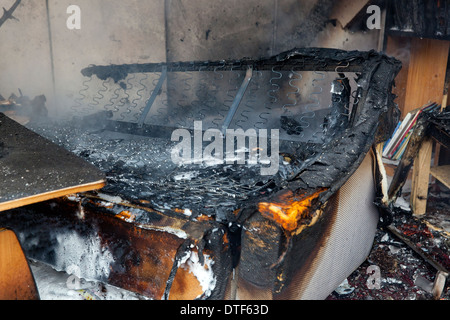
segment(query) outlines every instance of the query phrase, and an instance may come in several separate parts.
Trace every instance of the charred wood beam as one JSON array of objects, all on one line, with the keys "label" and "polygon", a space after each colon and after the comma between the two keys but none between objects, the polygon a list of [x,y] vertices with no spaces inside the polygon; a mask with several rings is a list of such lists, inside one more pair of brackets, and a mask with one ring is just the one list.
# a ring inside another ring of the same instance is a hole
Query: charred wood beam
[{"label": "charred wood beam", "polygon": [[414,128],[414,130],[404,154],[394,174],[388,193],[389,203],[394,203],[403,186],[406,181],[406,178],[414,162],[414,159],[421,146],[423,142],[428,136],[428,127],[429,129],[428,121],[422,116],[420,116]]},{"label": "charred wood beam", "polygon": [[433,125],[431,126],[430,127],[430,133],[431,137],[441,144],[447,148],[450,148],[450,132],[448,131],[443,130],[443,129]]},{"label": "charred wood beam", "polygon": [[[403,186],[406,181],[407,176],[414,162],[414,159],[424,141],[433,138],[445,143],[450,143],[449,134],[450,130],[446,130],[445,125],[450,117],[450,112],[446,111],[440,113],[433,111],[424,112],[420,115],[415,126],[409,142],[404,154],[396,170],[388,192],[389,204],[394,203]],[[446,144],[447,148],[450,144]]]},{"label": "charred wood beam", "polygon": [[430,120],[430,127],[429,132],[430,136],[446,148],[450,148],[450,109],[445,109],[433,119]]}]

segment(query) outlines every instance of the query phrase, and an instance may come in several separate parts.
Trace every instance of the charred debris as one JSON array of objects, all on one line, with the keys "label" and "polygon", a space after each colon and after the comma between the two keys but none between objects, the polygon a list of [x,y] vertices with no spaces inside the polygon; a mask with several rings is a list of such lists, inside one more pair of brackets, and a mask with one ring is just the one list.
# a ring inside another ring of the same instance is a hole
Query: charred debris
[{"label": "charred debris", "polygon": [[[318,205],[325,203],[334,192],[339,189],[349,176],[355,171],[374,144],[388,138],[399,116],[399,112],[394,102],[394,95],[389,92],[395,77],[402,65],[398,61],[373,51],[365,52],[307,48],[290,50],[268,59],[252,60],[253,59],[211,61],[134,64],[125,65],[91,66],[82,70],[82,74],[87,77],[95,76],[102,80],[111,78],[117,83],[123,80],[131,73],[154,72],[177,72],[214,71],[218,66],[223,70],[245,70],[251,67],[254,71],[263,70],[270,70],[275,67],[279,70],[290,70],[294,67],[300,71],[340,71],[338,81],[343,84],[340,92],[333,92],[331,112],[323,119],[323,135],[321,143],[298,143],[290,141],[281,141],[280,151],[282,167],[277,174],[259,181],[251,179],[245,184],[246,177],[254,176],[255,168],[244,167],[242,172],[236,167],[227,169],[215,167],[202,169],[198,176],[200,182],[210,178],[224,182],[222,186],[225,191],[222,195],[226,195],[226,186],[230,187],[232,197],[244,199],[236,202],[225,210],[231,212],[241,211],[250,212],[255,211],[257,203],[268,196],[275,199],[278,193],[292,192],[293,196],[320,192],[317,198]],[[105,128],[145,136],[169,137],[168,133],[174,128],[150,125],[139,126],[134,123],[123,123],[111,120],[112,112],[102,112],[96,115],[84,117],[80,122],[85,124],[92,122]],[[279,122],[281,130],[287,131],[288,135],[298,135],[302,129],[293,118],[281,116]],[[356,72],[357,91],[352,98],[345,72]],[[124,174],[128,171],[119,160],[109,171]],[[226,219],[220,211],[206,211],[208,216],[215,216],[228,223],[229,215]],[[195,219],[205,208],[194,208],[191,218]],[[113,180],[110,186],[112,193],[120,194],[120,188],[115,190]],[[351,108],[351,115],[344,118],[342,111]],[[89,150],[80,153],[89,159]],[[190,192],[196,193],[194,187]]]},{"label": "charred debris", "polygon": [[12,117],[20,117],[24,121],[28,122],[32,119],[35,121],[40,121],[46,119],[48,115],[48,111],[46,105],[46,97],[42,95],[37,96],[32,99],[25,95],[24,96],[22,92],[19,88],[19,97],[14,93],[11,94],[8,99],[6,99],[0,95],[0,112]]},{"label": "charred debris", "polygon": [[[112,269],[112,282],[120,285],[139,286],[139,279],[125,279],[127,272],[141,264],[149,263],[156,267],[163,266],[157,273],[160,284],[151,289],[140,288],[151,297],[166,297],[180,289],[177,285],[177,275],[182,271],[179,267],[188,251],[196,248],[200,261],[211,255],[215,261],[212,267],[220,280],[212,291],[200,298],[223,299],[233,269],[241,262],[241,250],[268,256],[273,263],[261,272],[267,273],[262,285],[271,288],[275,296],[283,297],[284,289],[292,280],[284,261],[292,252],[296,237],[316,219],[315,212],[324,208],[336,192],[356,170],[375,144],[386,140],[395,128],[399,115],[391,89],[402,64],[397,60],[374,51],[366,52],[310,48],[291,50],[267,59],[251,60],[213,61],[94,66],[81,70],[84,76],[105,80],[111,78],[119,85],[129,73],[194,71],[235,70],[287,70],[337,72],[336,87],[332,92],[332,109],[322,120],[321,142],[280,141],[280,170],[274,176],[262,177],[256,173],[258,166],[246,166],[220,165],[200,168],[194,165],[175,167],[166,152],[173,145],[167,138],[168,129],[162,126],[134,123],[125,123],[111,119],[112,113],[106,112],[72,120],[62,127],[50,122],[32,127],[37,132],[93,163],[107,174],[108,185],[100,191],[81,195],[56,204],[41,204],[33,208],[17,209],[15,215],[25,217],[28,210],[54,213],[69,210],[73,215],[93,219],[90,224],[99,230],[105,242],[114,243],[111,229],[96,217],[95,213],[109,221],[113,217],[129,223],[134,227],[117,227],[131,240],[130,246],[141,247],[143,243],[157,251],[150,243],[165,241],[152,236],[142,241],[129,234],[135,234],[136,228],[168,230],[182,236],[168,241],[167,250],[175,251],[175,261],[165,260],[150,262],[134,250],[127,252],[118,244],[114,249],[118,258]],[[241,247],[242,229],[270,221],[258,236],[269,244],[266,248]],[[302,130],[294,118],[280,117],[278,123],[281,130],[285,130],[289,136],[299,135]],[[265,211],[264,203],[296,204],[296,210]],[[110,138],[106,143],[103,134],[122,132],[134,136],[132,140]],[[352,94],[348,86],[347,72],[356,73],[356,91]],[[148,163],[138,167],[133,158],[146,152]],[[42,220],[54,223],[54,215],[40,213]],[[37,231],[39,224],[34,216],[27,226]],[[383,203],[379,206],[387,213],[391,210],[388,204]],[[35,258],[48,256],[42,247]],[[93,232],[76,224],[83,234]],[[351,110],[347,117],[342,117],[342,110]],[[152,146],[148,145],[148,137],[153,137]],[[247,274],[248,282],[257,281]],[[89,129],[89,122],[95,126],[96,130]]]}]

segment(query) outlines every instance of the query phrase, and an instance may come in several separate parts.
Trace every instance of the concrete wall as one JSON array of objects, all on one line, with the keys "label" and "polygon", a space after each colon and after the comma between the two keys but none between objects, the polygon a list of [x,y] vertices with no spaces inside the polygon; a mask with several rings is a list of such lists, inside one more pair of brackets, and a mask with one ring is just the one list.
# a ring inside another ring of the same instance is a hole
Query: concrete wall
[{"label": "concrete wall", "polygon": [[[31,1],[26,6],[21,4],[13,14],[18,20],[8,20],[0,27],[0,93],[6,98],[12,93],[18,94],[18,88],[22,88],[23,93],[32,96],[38,95],[43,93],[50,94],[52,78],[51,71],[51,57],[49,47],[49,41],[45,5],[44,1]],[[1,5],[6,8],[10,8],[14,1],[10,0],[6,1],[1,1]]]},{"label": "concrete wall", "polygon": [[[93,1],[87,0],[48,0],[48,7],[45,0],[22,1],[22,2],[13,14],[18,20],[8,20],[0,29],[0,93],[6,98],[21,87],[23,94],[32,97],[41,94],[46,94],[48,107],[53,114],[76,105],[75,101],[85,79],[81,75],[80,70],[92,64],[114,64],[144,62],[157,62],[165,60],[165,37],[164,0],[145,1],[133,0],[122,1],[100,0]],[[81,8],[81,29],[69,30],[65,24],[70,15],[66,13],[68,6],[75,3]],[[4,0],[1,4],[7,9],[13,4],[14,0]]]},{"label": "concrete wall", "polygon": [[322,0],[254,0],[245,1],[231,0],[166,0],[167,35],[167,58],[172,61],[186,60],[219,59],[246,57],[267,57],[297,47],[306,47],[311,46],[366,50],[371,49],[376,49],[378,41],[378,30],[356,33],[343,30],[342,24],[338,21],[335,27],[329,20],[342,18],[345,24],[350,16],[354,15],[367,4],[368,0],[342,0],[338,1]]},{"label": "concrete wall", "polygon": [[[246,1],[228,0],[83,0],[23,0],[13,14],[18,20],[7,20],[0,28],[0,93],[6,98],[12,93],[18,94],[18,88],[30,98],[43,93],[47,98],[47,105],[52,115],[65,115],[67,110],[77,112],[94,108],[100,84],[96,83],[93,88],[85,89],[83,82],[90,80],[82,77],[80,70],[92,64],[96,65],[187,60],[220,59],[269,56],[295,47],[318,46],[366,50],[378,47],[378,31],[355,33],[343,30],[341,24],[325,23],[333,15],[339,16],[339,8],[350,0],[336,2],[329,0],[250,0]],[[81,8],[81,30],[69,30],[65,24],[70,15],[66,10],[73,3]],[[1,0],[0,4],[7,9],[11,7],[15,0]],[[103,92],[112,99],[114,92],[109,88]],[[351,0],[360,6],[361,0]]]}]

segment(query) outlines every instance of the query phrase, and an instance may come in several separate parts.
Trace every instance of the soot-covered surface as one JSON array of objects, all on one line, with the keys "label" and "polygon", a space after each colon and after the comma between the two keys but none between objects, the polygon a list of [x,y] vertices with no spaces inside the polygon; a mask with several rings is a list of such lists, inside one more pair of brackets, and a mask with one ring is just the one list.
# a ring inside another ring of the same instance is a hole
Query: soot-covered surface
[{"label": "soot-covered surface", "polygon": [[[76,123],[70,122],[62,124],[53,123],[39,124],[33,130],[90,162],[106,174],[107,183],[101,192],[131,200],[145,200],[150,202],[154,208],[162,212],[173,209],[182,209],[188,215],[196,216],[202,214],[213,216],[220,216],[241,207],[246,202],[271,192],[281,181],[289,179],[295,173],[291,158],[280,156],[279,171],[275,176],[263,176],[259,174],[262,164],[229,165],[225,164],[210,165],[202,164],[194,164],[176,165],[171,158],[171,150],[177,144],[167,139],[139,136],[113,132],[107,130],[93,131],[78,127]],[[294,150],[300,147],[298,143],[286,142],[286,149]]]},{"label": "soot-covered surface", "polygon": [[[123,195],[127,198],[150,200],[157,210],[185,209],[194,216],[200,214],[215,215],[220,220],[227,220],[222,211],[231,212],[244,206],[255,208],[255,201],[287,188],[296,192],[313,191],[324,188],[329,190],[320,195],[319,203],[323,203],[331,197],[358,167],[373,144],[388,135],[399,112],[393,101],[394,97],[390,91],[395,77],[400,68],[398,60],[373,52],[346,51],[330,49],[306,48],[287,51],[271,58],[258,60],[244,59],[237,61],[187,62],[134,65],[92,66],[83,70],[83,75],[90,77],[96,76],[105,81],[111,77],[119,87],[129,73],[159,72],[164,68],[169,72],[177,73],[181,71],[189,74],[208,69],[215,73],[226,69],[232,73],[252,67],[255,73],[267,71],[281,75],[282,70],[291,70],[285,84],[291,91],[297,72],[302,70],[339,73],[331,88],[330,101],[323,101],[325,113],[310,120],[308,125],[298,126],[310,112],[303,113],[302,106],[278,102],[278,107],[286,112],[283,118],[276,112],[265,115],[273,119],[281,131],[290,131],[290,136],[295,137],[298,129],[301,133],[314,123],[317,130],[309,139],[280,140],[279,170],[274,175],[263,175],[257,174],[264,165],[260,160],[254,165],[235,165],[221,164],[209,166],[185,164],[176,167],[169,155],[174,144],[171,140],[132,135],[128,136],[106,130],[90,131],[80,123],[44,124],[32,129],[94,163],[107,174],[109,182],[104,191]],[[193,113],[193,118],[200,117],[203,110],[197,99],[188,107],[182,108]],[[354,91],[342,89],[349,80],[343,72],[350,72],[354,77]],[[230,88],[217,88],[208,94],[224,95],[233,93]],[[351,109],[344,122],[338,116],[344,107]],[[285,117],[299,110],[298,118]],[[270,98],[265,91],[261,95],[266,100]],[[317,86],[315,77],[309,86]],[[182,94],[191,94],[183,87]],[[89,121],[90,115],[83,119],[84,123]],[[348,99],[354,99],[352,108]],[[385,121],[385,125],[379,126],[379,121]],[[271,75],[270,86],[275,84]],[[181,93],[175,91],[175,99]],[[342,88],[337,90],[338,81]],[[183,115],[190,113],[183,110]]]}]

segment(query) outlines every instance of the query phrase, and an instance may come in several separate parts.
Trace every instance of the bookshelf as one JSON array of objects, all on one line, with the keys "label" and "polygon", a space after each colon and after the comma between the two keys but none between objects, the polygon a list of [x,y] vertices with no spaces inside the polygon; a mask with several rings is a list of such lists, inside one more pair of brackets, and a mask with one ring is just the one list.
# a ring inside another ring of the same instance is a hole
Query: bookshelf
[{"label": "bookshelf", "polygon": [[[411,203],[414,215],[419,216],[426,214],[426,206],[429,189],[429,181],[430,175],[443,183],[446,187],[450,188],[450,165],[432,166],[432,160],[431,162],[433,146],[436,143],[435,152],[435,159],[437,155],[441,141],[434,139],[430,136],[425,139],[414,161],[411,199]],[[447,94],[443,96],[441,110],[443,110],[447,104]]]},{"label": "bookshelf", "polygon": [[[450,41],[415,37],[400,37],[388,35],[386,53],[402,57],[403,68],[396,80],[397,87],[394,91],[398,96],[397,102],[401,111],[401,117],[405,123],[403,130],[410,120],[418,106],[423,106],[432,102],[442,103],[443,108],[448,104],[444,95],[445,81],[449,53]],[[435,142],[430,138],[426,138],[414,160],[412,178],[411,195],[410,199],[412,211],[417,217],[426,213],[426,207],[430,177],[431,175],[446,185],[448,176],[444,170],[449,168],[431,167],[433,146]],[[386,157],[392,156],[392,152],[382,154]],[[446,180],[445,184],[441,179]],[[383,151],[385,152],[387,145]]]}]

